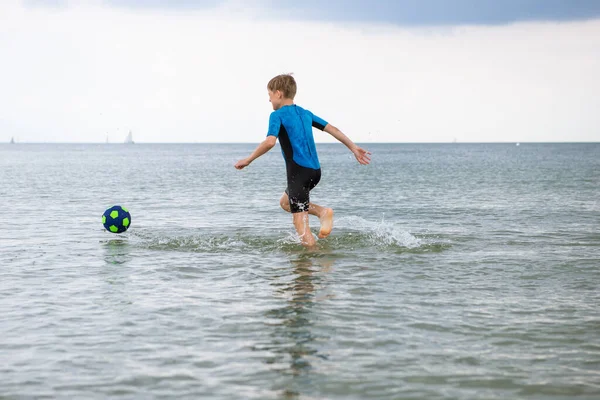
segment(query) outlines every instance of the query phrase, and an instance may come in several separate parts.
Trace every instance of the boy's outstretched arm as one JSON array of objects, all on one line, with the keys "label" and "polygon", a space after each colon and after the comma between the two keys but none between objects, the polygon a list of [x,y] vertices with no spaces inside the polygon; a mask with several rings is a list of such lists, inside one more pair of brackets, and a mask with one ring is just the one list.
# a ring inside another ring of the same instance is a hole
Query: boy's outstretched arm
[{"label": "boy's outstretched arm", "polygon": [[361,148],[354,143],[342,132],[337,128],[331,124],[327,124],[323,130],[328,133],[342,143],[347,146],[349,150],[353,153],[358,162],[363,165],[368,165],[370,162],[370,158],[369,156],[371,153]]},{"label": "boy's outstretched arm", "polygon": [[277,138],[274,136],[268,136],[262,143],[261,142],[251,155],[247,158],[238,161],[234,166],[235,168],[240,170],[244,168],[257,158],[268,152],[270,150],[275,146]]}]

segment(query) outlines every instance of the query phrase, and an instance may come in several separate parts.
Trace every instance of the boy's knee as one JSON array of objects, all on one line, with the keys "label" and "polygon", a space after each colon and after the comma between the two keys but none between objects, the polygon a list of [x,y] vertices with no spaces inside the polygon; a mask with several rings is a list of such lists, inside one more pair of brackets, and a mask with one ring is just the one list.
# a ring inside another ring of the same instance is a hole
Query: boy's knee
[{"label": "boy's knee", "polygon": [[285,195],[280,198],[280,205],[282,209],[289,212],[290,208],[289,201],[288,197]]}]

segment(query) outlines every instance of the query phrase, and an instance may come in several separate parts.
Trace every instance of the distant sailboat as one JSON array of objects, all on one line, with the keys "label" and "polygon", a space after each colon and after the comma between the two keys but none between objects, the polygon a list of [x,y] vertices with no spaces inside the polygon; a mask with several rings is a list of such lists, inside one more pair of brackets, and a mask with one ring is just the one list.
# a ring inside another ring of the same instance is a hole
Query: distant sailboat
[{"label": "distant sailboat", "polygon": [[130,130],[129,133],[126,138],[124,143],[127,144],[134,144],[134,142],[132,138],[132,133]]},{"label": "distant sailboat", "polygon": [[15,144],[15,142],[14,137],[11,137],[10,144]]}]

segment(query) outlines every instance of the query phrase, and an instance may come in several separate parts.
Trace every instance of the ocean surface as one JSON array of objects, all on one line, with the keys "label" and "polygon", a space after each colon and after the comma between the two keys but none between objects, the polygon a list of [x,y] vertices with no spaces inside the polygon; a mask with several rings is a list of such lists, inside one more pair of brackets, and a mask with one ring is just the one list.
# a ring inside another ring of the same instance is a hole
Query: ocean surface
[{"label": "ocean surface", "polygon": [[[361,167],[342,144],[318,144],[323,175],[310,200],[335,209],[335,230],[312,251],[304,250],[295,237],[290,215],[280,209],[278,201],[285,188],[284,164],[278,147],[240,172],[232,166],[254,149],[255,144],[108,144],[86,145],[30,144],[0,145],[0,399],[523,399],[600,399],[600,144],[509,144],[369,144],[373,164]],[[115,204],[127,207],[133,216],[130,230],[118,235],[105,231],[100,220],[104,210]],[[315,217],[310,222],[315,234],[320,224]]]}]

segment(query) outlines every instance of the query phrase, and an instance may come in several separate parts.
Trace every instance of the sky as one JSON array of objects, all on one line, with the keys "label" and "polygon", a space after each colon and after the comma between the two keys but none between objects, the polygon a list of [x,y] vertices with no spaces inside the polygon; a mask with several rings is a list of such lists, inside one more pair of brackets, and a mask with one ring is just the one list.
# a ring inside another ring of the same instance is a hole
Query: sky
[{"label": "sky", "polygon": [[[260,142],[266,134],[271,107],[265,87],[270,77],[292,71],[298,83],[296,102],[341,129],[356,142],[600,142],[600,0],[405,0],[389,1],[189,0],[24,0],[3,0],[0,5],[0,144],[14,137],[17,142],[122,142],[131,129],[135,142]],[[328,134],[314,131],[317,142],[335,141]]]}]

